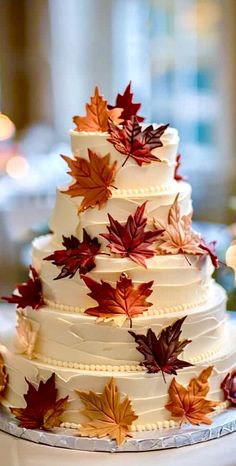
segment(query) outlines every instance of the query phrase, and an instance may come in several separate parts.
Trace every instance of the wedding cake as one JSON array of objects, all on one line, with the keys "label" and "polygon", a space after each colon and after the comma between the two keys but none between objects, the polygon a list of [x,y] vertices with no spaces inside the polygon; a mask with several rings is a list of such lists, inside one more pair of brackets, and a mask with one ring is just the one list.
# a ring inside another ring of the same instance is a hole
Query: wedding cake
[{"label": "wedding cake", "polygon": [[27,282],[17,286],[11,297],[4,299],[17,304],[16,336],[5,346],[1,346],[1,369],[0,388],[3,406],[8,407],[24,428],[52,429],[57,426],[76,429],[78,435],[92,437],[107,436],[121,444],[136,431],[153,430],[177,426],[184,422],[192,424],[210,423],[214,421],[213,415],[226,408],[232,399],[231,386],[233,382],[236,353],[235,341],[225,313],[226,293],[211,277],[218,263],[213,244],[208,244],[192,228],[191,187],[179,173],[180,159],[178,152],[179,137],[177,130],[166,125],[147,125],[139,114],[140,104],[134,103],[130,83],[123,94],[118,94],[114,106],[108,105],[97,87],[86,109],[86,116],[74,116],[74,129],[70,131],[72,156],[63,155],[70,179],[68,186],[57,188],[55,207],[49,223],[50,234],[36,238],[32,245],[32,264]]}]

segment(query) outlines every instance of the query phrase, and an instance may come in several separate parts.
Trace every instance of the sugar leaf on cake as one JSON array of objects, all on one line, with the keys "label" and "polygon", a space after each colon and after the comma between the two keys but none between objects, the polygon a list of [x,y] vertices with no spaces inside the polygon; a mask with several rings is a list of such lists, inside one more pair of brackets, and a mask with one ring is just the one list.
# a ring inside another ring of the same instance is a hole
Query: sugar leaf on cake
[{"label": "sugar leaf on cake", "polygon": [[137,114],[140,109],[141,105],[141,103],[134,103],[133,100],[133,94],[131,91],[131,81],[130,81],[125,90],[123,94],[118,93],[116,97],[116,101],[114,106],[108,105],[109,110],[110,109],[121,108],[122,112],[120,116],[123,120],[130,120],[132,116],[136,116],[138,121],[141,122],[145,119]]},{"label": "sugar leaf on cake", "polygon": [[176,158],[176,162],[174,174],[174,179],[177,181],[182,181],[186,180],[186,177],[181,175],[179,172],[179,170],[182,164],[181,159],[181,154],[177,154]]},{"label": "sugar leaf on cake", "polygon": [[97,301],[98,305],[95,307],[91,307],[85,310],[86,314],[98,317],[100,321],[103,320],[112,320],[116,325],[121,326],[128,318],[130,322],[130,327],[132,327],[132,318],[143,314],[153,304],[147,301],[147,299],[152,293],[152,289],[153,281],[142,283],[136,286],[133,284],[132,279],[127,276],[126,274],[122,273],[119,280],[117,281],[115,289],[111,284],[101,280],[101,283],[97,282],[87,275],[82,277],[85,283],[90,290],[88,296]]},{"label": "sugar leaf on cake", "polygon": [[172,324],[163,329],[157,337],[150,327],[145,335],[137,334],[133,331],[129,331],[130,335],[134,338],[136,343],[138,344],[137,349],[144,357],[144,360],[139,364],[147,368],[148,373],[157,373],[161,371],[165,382],[164,373],[169,374],[177,374],[177,370],[185,368],[193,365],[186,361],[178,359],[179,355],[183,352],[184,348],[192,341],[187,339],[180,340],[182,330],[181,328],[186,316],[177,320]]},{"label": "sugar leaf on cake", "polygon": [[31,382],[26,379],[28,386],[28,390],[24,397],[26,404],[26,408],[19,408],[11,407],[10,409],[12,413],[20,422],[21,427],[29,429],[37,429],[50,430],[55,427],[59,427],[61,423],[61,417],[67,405],[68,397],[57,399],[58,393],[55,382],[55,373],[53,373],[45,383],[42,379],[36,388]]},{"label": "sugar leaf on cake", "polygon": [[90,104],[86,104],[86,116],[74,116],[73,121],[76,126],[75,131],[96,132],[98,131],[105,132],[108,130],[108,118],[110,118],[117,123],[121,123],[123,121],[120,116],[123,110],[124,109],[115,107],[116,108],[108,109],[107,102],[104,98],[100,93],[99,89],[96,85],[95,89],[94,94],[91,98]]},{"label": "sugar leaf on cake", "polygon": [[212,420],[206,415],[213,412],[219,403],[205,398],[208,393],[210,388],[208,380],[214,367],[210,366],[202,371],[198,377],[192,379],[186,388],[173,378],[168,391],[169,395],[169,401],[164,407],[171,412],[172,416],[180,421],[180,424],[188,422],[195,425],[204,424],[211,424]]},{"label": "sugar leaf on cake", "polygon": [[115,177],[117,166],[116,160],[112,165],[109,165],[110,161],[110,154],[100,156],[88,148],[88,160],[79,156],[73,159],[69,157],[62,155],[62,157],[66,162],[70,170],[68,174],[74,178],[74,182],[67,190],[62,192],[72,197],[77,197],[81,196],[84,198],[81,203],[79,209],[79,213],[84,211],[89,208],[93,208],[97,205],[100,209],[104,206],[108,199],[112,194],[111,188],[114,187]]},{"label": "sugar leaf on cake", "polygon": [[79,239],[72,235],[68,237],[63,236],[63,240],[62,244],[64,247],[64,249],[56,250],[51,254],[43,259],[51,262],[55,265],[62,268],[58,276],[53,279],[55,280],[65,278],[67,277],[72,278],[76,273],[79,269],[80,274],[85,274],[90,271],[96,266],[95,261],[96,256],[100,251],[101,245],[96,237],[92,238],[90,236],[83,228],[83,239],[81,242]]},{"label": "sugar leaf on cake", "polygon": [[118,254],[122,257],[128,257],[135,262],[146,268],[146,264],[145,260],[153,257],[156,253],[153,244],[162,233],[163,229],[151,231],[152,230],[146,230],[147,223],[147,219],[144,215],[146,204],[148,202],[144,202],[141,206],[138,206],[134,214],[130,214],[125,224],[121,224],[118,220],[115,220],[109,213],[108,216],[110,224],[107,227],[109,233],[101,233],[100,236],[101,236],[109,241],[108,247],[112,253]]},{"label": "sugar leaf on cake", "polygon": [[23,312],[17,311],[17,316],[16,335],[17,339],[16,340],[16,351],[20,354],[24,354],[30,359],[32,358],[36,343],[40,326],[38,323],[31,320],[24,316]]},{"label": "sugar leaf on cake", "polygon": [[0,354],[0,397],[2,396],[7,386],[8,378],[8,377],[5,365],[4,359],[1,353]]},{"label": "sugar leaf on cake", "polygon": [[236,369],[234,369],[226,375],[221,384],[221,387],[224,393],[224,396],[225,400],[229,400],[232,405],[232,406],[236,407]]},{"label": "sugar leaf on cake", "polygon": [[10,297],[2,297],[1,299],[5,300],[9,303],[17,304],[17,309],[22,308],[29,306],[36,310],[40,308],[44,304],[43,297],[42,288],[42,284],[39,276],[35,268],[30,265],[29,272],[29,278],[27,282],[17,285],[16,288]]},{"label": "sugar leaf on cake", "polygon": [[76,391],[84,405],[86,407],[80,412],[90,420],[86,423],[82,424],[79,430],[79,435],[89,437],[96,437],[101,438],[107,436],[112,440],[116,440],[116,443],[120,446],[125,442],[126,438],[131,436],[130,429],[132,424],[138,417],[135,413],[132,407],[131,402],[127,395],[122,399],[115,382],[114,378],[110,378],[112,379],[106,384],[102,393],[98,394],[92,391],[86,392],[76,390]]},{"label": "sugar leaf on cake", "polygon": [[162,125],[155,129],[150,125],[143,129],[139,123],[137,117],[132,116],[131,119],[124,122],[123,128],[115,125],[113,121],[109,118],[109,136],[107,140],[112,143],[116,150],[126,157],[122,165],[123,167],[130,157],[140,166],[144,164],[149,164],[152,162],[158,162],[162,161],[157,156],[152,153],[152,150],[163,146],[161,139],[162,136],[169,125]]}]

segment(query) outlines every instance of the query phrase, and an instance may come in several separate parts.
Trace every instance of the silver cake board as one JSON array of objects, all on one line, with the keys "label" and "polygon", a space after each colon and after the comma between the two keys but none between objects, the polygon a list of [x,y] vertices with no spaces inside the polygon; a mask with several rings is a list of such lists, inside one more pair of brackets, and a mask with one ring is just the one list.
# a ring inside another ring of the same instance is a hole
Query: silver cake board
[{"label": "silver cake board", "polygon": [[41,430],[33,430],[20,427],[15,418],[7,412],[4,408],[0,408],[0,430],[16,437],[36,443],[56,447],[85,451],[108,452],[112,453],[119,452],[137,452],[152,451],[186,446],[218,438],[236,431],[236,408],[230,408],[215,416],[212,425],[206,425],[194,426],[186,424],[180,427],[175,428],[133,433],[132,438],[128,438],[126,442],[121,446],[117,446],[116,442],[105,438],[100,439],[96,438],[79,437],[76,430],[56,428],[53,432],[48,432]]}]

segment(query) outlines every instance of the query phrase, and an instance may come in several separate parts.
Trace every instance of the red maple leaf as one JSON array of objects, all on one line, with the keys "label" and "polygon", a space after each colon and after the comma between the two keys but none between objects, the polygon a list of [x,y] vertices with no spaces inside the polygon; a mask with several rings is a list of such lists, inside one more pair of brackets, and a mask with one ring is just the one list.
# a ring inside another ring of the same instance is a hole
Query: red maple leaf
[{"label": "red maple leaf", "polygon": [[139,284],[137,287],[134,286],[131,279],[122,273],[115,289],[108,283],[101,280],[101,284],[86,275],[82,277],[85,283],[91,291],[88,296],[97,301],[98,306],[86,309],[85,313],[94,316],[101,318],[107,318],[124,317],[124,319],[128,318],[130,321],[130,327],[132,327],[132,317],[142,314],[149,307],[153,304],[146,301],[146,298],[150,296],[152,292],[151,287],[153,285],[153,281]]},{"label": "red maple leaf", "polygon": [[31,265],[29,271],[29,278],[27,282],[20,284],[16,285],[16,290],[13,292],[11,297],[1,297],[1,299],[5,300],[9,303],[17,304],[17,308],[24,308],[30,305],[33,309],[37,309],[44,304],[43,298],[42,287],[41,281],[37,272]]},{"label": "red maple leaf", "polygon": [[153,257],[155,254],[155,249],[149,249],[158,236],[162,234],[163,230],[149,231],[144,231],[147,223],[147,218],[143,217],[146,204],[146,202],[139,206],[138,206],[134,214],[129,216],[125,224],[123,225],[116,220],[108,213],[110,224],[107,228],[110,233],[99,234],[109,241],[108,247],[109,247],[112,253],[120,254],[123,257],[128,257],[135,262],[145,267],[146,267],[145,259]]},{"label": "red maple leaf", "polygon": [[123,109],[121,115],[120,113],[120,118],[124,120],[130,120],[132,116],[136,116],[138,121],[141,122],[145,119],[142,117],[137,115],[137,113],[141,107],[141,103],[135,103],[131,100],[133,100],[133,94],[131,91],[131,81],[130,81],[125,90],[123,95],[118,93],[116,97],[116,101],[114,106],[108,105],[108,109],[119,108]]},{"label": "red maple leaf", "polygon": [[177,181],[182,181],[186,180],[186,177],[183,176],[179,174],[179,170],[182,164],[181,159],[181,154],[178,154],[176,157],[176,164],[174,174],[174,179]]},{"label": "red maple leaf", "polygon": [[202,239],[199,245],[199,247],[209,255],[211,259],[212,263],[215,268],[218,268],[219,266],[219,260],[217,256],[215,251],[216,241],[212,241],[208,244]]},{"label": "red maple leaf", "polygon": [[116,126],[110,118],[108,122],[110,136],[107,140],[112,143],[116,150],[127,157],[122,165],[122,167],[131,156],[140,167],[143,163],[160,162],[160,159],[156,156],[152,154],[152,150],[163,145],[161,138],[168,125],[162,125],[155,130],[151,124],[143,130],[136,117],[132,115],[131,120],[125,121],[123,128]]},{"label": "red maple leaf", "polygon": [[135,340],[138,345],[137,349],[144,357],[144,361],[140,364],[147,368],[149,373],[157,373],[161,371],[164,378],[164,373],[177,375],[176,371],[185,367],[193,366],[191,364],[183,360],[179,360],[178,357],[180,355],[187,344],[191,343],[191,340],[185,339],[181,341],[179,339],[182,331],[181,327],[186,317],[185,316],[162,330],[158,336],[149,328],[146,336],[137,334],[133,332],[129,332]]},{"label": "red maple leaf", "polygon": [[92,239],[85,229],[83,229],[83,241],[81,242],[75,236],[67,237],[63,236],[63,245],[65,249],[55,251],[50,255],[43,259],[51,262],[57,266],[62,267],[61,271],[58,276],[54,278],[54,280],[63,278],[67,277],[72,278],[79,269],[80,274],[85,274],[91,270],[95,267],[95,256],[99,253],[101,245],[96,237]]},{"label": "red maple leaf", "polygon": [[26,404],[26,408],[10,408],[11,411],[16,417],[19,420],[22,427],[30,429],[40,429],[50,430],[51,428],[60,426],[61,421],[60,417],[64,411],[68,398],[68,396],[62,399],[57,400],[57,390],[55,386],[55,373],[53,373],[49,379],[45,383],[41,380],[37,389],[26,379],[28,386],[28,390],[24,397]]}]

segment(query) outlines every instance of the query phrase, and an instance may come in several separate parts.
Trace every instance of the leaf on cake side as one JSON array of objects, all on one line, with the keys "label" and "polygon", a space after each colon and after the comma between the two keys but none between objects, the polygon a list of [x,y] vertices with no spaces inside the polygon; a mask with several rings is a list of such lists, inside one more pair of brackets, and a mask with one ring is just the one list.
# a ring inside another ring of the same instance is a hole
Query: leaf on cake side
[{"label": "leaf on cake side", "polygon": [[17,315],[16,338],[17,336],[16,343],[16,349],[18,354],[24,354],[30,359],[32,358],[40,326],[37,322],[33,322],[33,321],[24,316],[23,312],[17,311]]},{"label": "leaf on cake side", "polygon": [[108,123],[109,127],[109,136],[107,140],[112,143],[116,150],[126,157],[122,165],[123,167],[130,157],[140,166],[151,163],[153,161],[158,162],[162,161],[158,157],[151,153],[153,149],[164,146],[161,140],[161,137],[169,125],[163,125],[155,129],[150,125],[142,130],[142,126],[140,125],[136,116],[132,116],[130,120],[125,121],[123,128],[118,127],[110,118]]},{"label": "leaf on cake side", "polygon": [[97,301],[98,306],[86,309],[85,313],[99,318],[99,320],[112,320],[116,325],[121,326],[127,318],[130,322],[130,327],[132,327],[132,318],[143,314],[152,304],[145,299],[151,296],[153,281],[142,283],[137,286],[134,286],[131,278],[129,278],[126,274],[122,273],[119,280],[116,284],[116,288],[114,288],[108,283],[101,280],[101,284],[86,275],[82,277],[85,283],[90,290],[88,296]]},{"label": "leaf on cake side", "polygon": [[20,422],[21,427],[32,429],[39,429],[50,430],[55,427],[59,427],[61,423],[61,417],[67,405],[68,396],[57,400],[58,391],[55,384],[55,374],[54,372],[46,382],[40,381],[39,385],[36,389],[33,384],[26,379],[28,386],[28,390],[24,397],[26,404],[26,408],[10,408],[12,413]]},{"label": "leaf on cake side", "polygon": [[236,406],[236,369],[235,369],[228,373],[224,379],[221,384],[221,387],[224,393],[224,397],[226,401],[227,400],[231,402],[232,406]]},{"label": "leaf on cake side", "polygon": [[121,112],[120,118],[123,120],[130,120],[132,116],[136,116],[138,121],[141,122],[145,119],[137,114],[140,109],[141,105],[141,103],[134,103],[133,100],[133,94],[131,91],[131,81],[130,81],[125,90],[123,94],[118,93],[116,97],[116,101],[114,106],[108,105],[108,109],[113,109],[117,108],[122,109],[122,114]]},{"label": "leaf on cake side", "polygon": [[106,154],[105,156],[100,156],[89,149],[88,150],[89,161],[81,157],[76,157],[75,159],[62,155],[62,157],[68,165],[70,171],[66,172],[75,179],[74,183],[66,190],[61,192],[72,197],[76,197],[80,196],[84,197],[79,208],[79,213],[84,211],[89,208],[93,208],[98,205],[99,209],[103,207],[112,193],[111,189],[115,180],[115,177],[117,166],[116,160],[112,165],[109,165],[110,161],[110,154]]},{"label": "leaf on cake side", "polygon": [[58,276],[54,278],[54,280],[61,279],[67,277],[72,278],[76,273],[79,269],[79,273],[84,275],[90,271],[96,266],[95,261],[96,256],[100,251],[101,245],[96,237],[92,238],[90,236],[83,228],[83,240],[82,242],[74,236],[68,237],[63,236],[63,241],[62,243],[65,249],[57,250],[48,256],[43,259],[51,262],[55,265],[62,268]]},{"label": "leaf on cake side", "polygon": [[149,373],[157,373],[161,371],[165,382],[164,373],[177,375],[176,371],[186,367],[192,366],[192,364],[183,360],[178,359],[178,357],[183,351],[186,345],[192,342],[186,339],[180,340],[182,330],[181,328],[186,316],[177,320],[172,324],[163,329],[158,336],[149,328],[146,335],[137,334],[133,331],[129,331],[130,335],[134,338],[136,343],[138,344],[137,349],[144,357],[144,360],[139,364],[146,367]]},{"label": "leaf on cake side", "polygon": [[2,397],[7,386],[8,378],[8,377],[5,365],[4,359],[1,353],[0,354],[0,398]]},{"label": "leaf on cake side", "polygon": [[157,241],[157,254],[168,254],[201,255],[209,255],[214,266],[218,268],[218,259],[213,248],[215,243],[208,245],[206,244],[199,234],[192,230],[192,214],[180,217],[179,194],[178,192],[172,205],[169,210],[168,219],[168,223],[166,226],[156,219],[153,221],[156,231],[161,233]]},{"label": "leaf on cake side", "polygon": [[104,98],[100,93],[99,89],[96,85],[95,89],[94,94],[91,98],[91,103],[86,105],[86,116],[74,116],[73,121],[76,126],[75,131],[95,132],[100,131],[105,133],[108,129],[108,118],[110,118],[118,124],[122,122],[121,115],[123,109],[118,107],[108,110],[107,102]]},{"label": "leaf on cake side", "polygon": [[186,180],[186,177],[179,174],[179,170],[182,164],[181,159],[181,154],[178,154],[176,157],[176,162],[174,174],[174,179],[177,181],[182,181]]},{"label": "leaf on cake side", "polygon": [[79,430],[79,435],[84,436],[101,438],[107,436],[112,440],[115,440],[119,446],[125,442],[126,438],[131,436],[130,429],[133,423],[138,417],[135,413],[132,407],[131,402],[127,396],[121,400],[120,394],[113,378],[111,378],[110,382],[106,384],[101,395],[92,391],[86,392],[76,390],[76,391],[85,407],[81,412],[85,416],[90,420],[85,424],[82,424]]},{"label": "leaf on cake side", "polygon": [[109,233],[102,233],[101,236],[109,241],[108,247],[112,253],[118,254],[122,257],[128,257],[135,262],[144,267],[146,267],[145,259],[153,257],[156,253],[153,246],[152,250],[151,248],[153,244],[162,233],[164,230],[156,231],[145,231],[147,224],[147,219],[144,215],[146,205],[146,201],[140,206],[138,206],[134,214],[130,214],[125,224],[124,225],[115,220],[109,213],[108,216],[110,223],[107,227]]},{"label": "leaf on cake side", "polygon": [[23,308],[29,306],[36,310],[40,308],[44,303],[43,299],[42,286],[40,278],[36,270],[30,265],[29,272],[29,278],[27,282],[17,285],[15,290],[10,297],[2,297],[0,298],[10,303],[16,304],[18,309]]},{"label": "leaf on cake side", "polygon": [[209,384],[208,379],[212,372],[212,367],[209,368],[202,371],[199,377],[192,379],[187,387],[187,388],[177,382],[175,378],[173,378],[168,391],[169,395],[169,401],[165,406],[166,409],[170,411],[173,417],[180,420],[180,424],[188,422],[195,425],[204,424],[211,424],[212,420],[206,415],[213,412],[219,403],[211,400],[207,400],[205,397],[209,390]]}]

